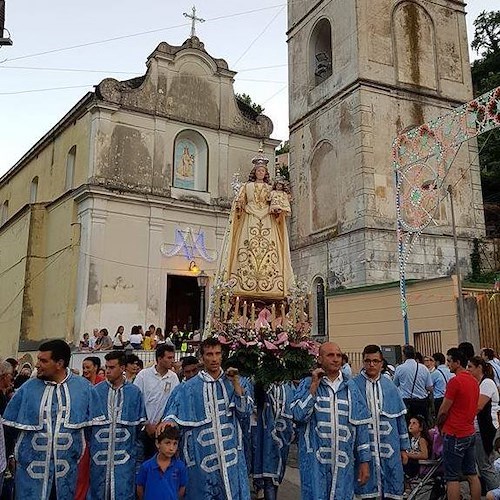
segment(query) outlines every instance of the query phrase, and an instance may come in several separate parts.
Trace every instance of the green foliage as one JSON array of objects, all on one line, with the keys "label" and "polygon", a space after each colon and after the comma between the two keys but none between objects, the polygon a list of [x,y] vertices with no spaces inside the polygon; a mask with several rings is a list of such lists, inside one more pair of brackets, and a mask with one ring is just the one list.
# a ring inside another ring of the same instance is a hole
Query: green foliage
[{"label": "green foliage", "polygon": [[281,142],[277,149],[276,147],[275,154],[278,155],[288,153],[289,153],[290,147],[289,140],[284,140],[286,141]]},{"label": "green foliage", "polygon": [[[475,97],[481,95],[500,85],[500,11],[483,12],[474,21],[475,29],[474,39],[471,45],[473,49],[480,51],[482,57],[475,61],[471,67],[474,92]],[[496,201],[500,192],[500,128],[478,136],[479,158],[481,169],[481,181],[484,201]]]},{"label": "green foliage", "polygon": [[500,11],[493,11],[489,12],[483,11],[476,19],[474,23],[475,28],[474,37],[470,47],[479,52],[483,50],[482,55],[493,53],[500,51]]},{"label": "green foliage", "polygon": [[471,269],[472,271],[470,276],[471,280],[476,281],[481,274],[481,259],[479,245],[479,239],[474,237],[473,242],[473,250],[470,255],[471,263]]},{"label": "green foliage", "polygon": [[315,365],[316,357],[305,348],[288,346],[278,355],[259,348],[258,346],[242,346],[230,351],[226,348],[226,355],[228,355],[224,363],[224,368],[233,367],[238,368],[242,376],[250,378],[254,383],[259,385],[266,389],[273,383],[283,382],[293,380],[299,380],[309,373]]},{"label": "green foliage", "polygon": [[471,273],[467,276],[466,280],[473,283],[486,283],[493,284],[498,278],[498,272],[491,269],[483,269],[481,255],[484,251],[484,242],[477,238],[473,238],[473,249],[470,255],[471,263]]},{"label": "green foliage", "polygon": [[262,114],[264,112],[264,108],[260,105],[255,103],[249,95],[245,93],[240,94],[236,93],[235,95],[237,99],[238,99],[249,106],[250,107],[258,114]]},{"label": "green foliage", "polygon": [[314,357],[306,350],[299,348],[288,348],[283,355],[283,360],[288,380],[299,380],[305,376],[303,375],[309,374],[315,365],[316,361]]},{"label": "green foliage", "polygon": [[233,367],[237,368],[242,376],[247,377],[252,377],[255,371],[255,367],[259,365],[260,352],[258,346],[253,346],[251,347],[241,348],[229,353],[228,348],[225,352],[229,355],[224,363],[224,368]]},{"label": "green foliage", "polygon": [[281,382],[287,380],[287,375],[281,360],[270,353],[264,353],[261,359],[261,363],[256,368],[254,378],[256,384],[259,384],[266,389],[274,382]]}]

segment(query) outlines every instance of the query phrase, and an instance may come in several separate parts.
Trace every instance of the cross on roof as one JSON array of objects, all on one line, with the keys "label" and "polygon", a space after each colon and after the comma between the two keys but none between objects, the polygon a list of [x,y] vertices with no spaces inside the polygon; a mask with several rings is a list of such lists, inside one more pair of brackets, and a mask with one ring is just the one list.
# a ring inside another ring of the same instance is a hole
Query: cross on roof
[{"label": "cross on roof", "polygon": [[192,14],[184,13],[183,14],[185,17],[191,19],[192,23],[191,24],[191,37],[192,37],[196,36],[195,29],[195,25],[196,21],[200,22],[201,23],[205,22],[205,19],[200,18],[196,16],[196,8],[194,5],[192,8]]}]

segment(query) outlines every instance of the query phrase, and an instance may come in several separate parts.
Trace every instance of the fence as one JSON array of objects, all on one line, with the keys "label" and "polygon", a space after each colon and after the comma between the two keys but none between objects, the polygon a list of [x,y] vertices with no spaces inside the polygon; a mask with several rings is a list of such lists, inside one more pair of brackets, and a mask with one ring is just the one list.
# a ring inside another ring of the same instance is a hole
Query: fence
[{"label": "fence", "polygon": [[414,332],[414,346],[416,351],[421,353],[425,356],[431,356],[435,353],[442,352],[441,331],[426,331],[422,332]]},{"label": "fence", "polygon": [[[87,357],[92,356],[100,357],[101,362],[101,366],[104,366],[105,362],[104,356],[111,351],[98,351],[94,352],[88,351],[76,351],[72,353],[70,364],[70,369],[77,369],[81,372],[83,360]],[[137,355],[143,362],[145,367],[152,366],[155,362],[155,351],[139,350],[135,350],[131,351],[127,350],[126,353],[132,353]],[[181,357],[185,356],[190,353],[186,353],[179,351],[175,351],[175,361],[179,361]]]},{"label": "fence", "polygon": [[353,374],[357,374],[361,370],[363,363],[363,361],[362,352],[345,352],[345,353],[348,357],[351,367]]},{"label": "fence", "polygon": [[500,292],[486,292],[476,296],[477,310],[479,329],[479,334],[481,347],[488,347],[493,349],[498,353],[500,350]]}]

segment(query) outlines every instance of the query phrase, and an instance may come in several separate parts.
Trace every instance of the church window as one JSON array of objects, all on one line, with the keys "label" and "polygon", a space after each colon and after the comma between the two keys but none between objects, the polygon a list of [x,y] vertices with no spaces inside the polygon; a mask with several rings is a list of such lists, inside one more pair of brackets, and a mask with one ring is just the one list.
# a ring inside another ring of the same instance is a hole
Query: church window
[{"label": "church window", "polygon": [[192,130],[183,130],[176,136],[174,146],[174,153],[172,179],[172,183],[173,187],[190,190],[201,191],[208,191],[208,148],[207,143],[203,136],[197,132]]},{"label": "church window", "polygon": [[66,160],[66,170],[65,185],[65,189],[72,189],[74,182],[74,174],[76,158],[76,154],[77,148],[74,144],[69,151]]},{"label": "church window", "polygon": [[35,176],[32,181],[31,183],[30,190],[30,203],[36,203],[37,199],[38,184],[39,178],[38,180],[38,176]]},{"label": "church window", "polygon": [[5,200],[2,206],[0,221],[0,224],[4,224],[7,220],[9,215],[8,213],[9,209],[9,204],[8,200]]},{"label": "church window", "polygon": [[332,35],[330,22],[326,18],[322,18],[315,26],[311,35],[309,46],[309,54],[311,81],[314,87],[318,85],[327,79],[332,75]]},{"label": "church window", "polygon": [[326,337],[326,309],[325,286],[323,278],[317,277],[313,283],[314,296],[313,302],[310,306],[312,310],[313,317],[312,332],[315,337]]}]

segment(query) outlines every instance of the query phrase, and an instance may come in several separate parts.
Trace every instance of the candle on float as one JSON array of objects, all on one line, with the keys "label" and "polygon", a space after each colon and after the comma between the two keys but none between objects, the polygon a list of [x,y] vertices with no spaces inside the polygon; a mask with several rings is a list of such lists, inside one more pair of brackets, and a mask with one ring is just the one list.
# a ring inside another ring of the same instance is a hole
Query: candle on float
[{"label": "candle on float", "polygon": [[238,295],[236,298],[234,315],[233,317],[235,324],[238,320],[239,316],[239,307],[240,299]]},{"label": "candle on float", "polygon": [[229,292],[226,292],[225,298],[224,311],[224,321],[227,321],[229,312]]},{"label": "candle on float", "polygon": [[284,329],[286,326],[286,321],[285,308],[285,304],[283,301],[281,304],[281,325]]},{"label": "candle on float", "polygon": [[290,309],[290,322],[292,327],[295,326],[296,312],[296,306],[295,302],[292,302]]},{"label": "candle on float", "polygon": [[245,321],[246,322],[248,318],[247,317],[247,301],[245,300],[243,304],[243,317]]},{"label": "candle on float", "polygon": [[308,297],[307,307],[306,312],[307,310],[307,321],[310,323],[312,323],[313,308],[312,297],[311,293],[308,293],[307,299]]},{"label": "candle on float", "polygon": [[221,318],[220,317],[220,296],[219,292],[216,292],[215,295],[215,302],[214,307],[215,317]]},{"label": "candle on float", "polygon": [[275,322],[276,318],[276,307],[274,302],[271,307],[271,324],[273,324]]},{"label": "candle on float", "polygon": [[301,298],[299,300],[299,322],[305,321],[304,320],[304,300],[305,299]]},{"label": "candle on float", "polygon": [[251,308],[251,321],[254,322],[255,320],[255,305],[252,301]]}]

